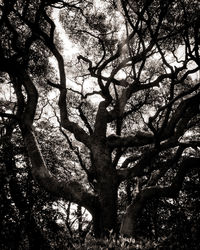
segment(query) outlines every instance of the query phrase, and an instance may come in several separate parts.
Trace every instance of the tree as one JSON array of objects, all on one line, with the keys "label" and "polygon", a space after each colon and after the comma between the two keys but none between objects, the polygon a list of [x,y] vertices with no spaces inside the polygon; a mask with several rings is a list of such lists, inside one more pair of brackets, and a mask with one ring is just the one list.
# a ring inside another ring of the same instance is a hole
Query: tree
[{"label": "tree", "polygon": [[[110,230],[118,233],[120,224],[120,233],[130,236],[136,234],[137,222],[146,205],[154,199],[173,198],[178,196],[185,178],[192,169],[198,168],[200,163],[199,148],[200,144],[199,135],[199,114],[200,96],[197,75],[200,67],[199,54],[199,15],[200,7],[198,1],[155,0],[127,1],[99,1],[103,6],[98,5],[98,1],[52,1],[38,0],[32,1],[22,0],[8,1],[1,1],[0,68],[2,75],[2,84],[8,96],[10,91],[10,108],[4,105],[0,113],[2,121],[9,120],[13,128],[19,127],[31,164],[32,175],[39,185],[52,195],[85,207],[92,215],[94,232],[97,237],[104,235]],[[38,142],[36,131],[37,126],[36,115],[41,109],[41,92],[46,91],[46,101],[53,90],[58,94],[58,103],[48,104],[55,113],[59,110],[58,124],[59,132],[65,137],[86,177],[84,183],[78,178],[61,179],[51,172]],[[78,44],[81,53],[67,65],[61,41],[56,37],[56,25],[51,13],[55,9],[60,9],[60,19],[71,40]],[[129,204],[123,217],[119,222],[118,193],[122,185],[127,185],[131,183],[125,195],[129,194]],[[58,78],[47,60],[51,56],[57,61]],[[69,86],[68,74],[75,79],[76,84]],[[69,64],[72,74],[65,69]],[[90,84],[94,91],[87,90]],[[5,99],[1,102],[5,104]]]}]

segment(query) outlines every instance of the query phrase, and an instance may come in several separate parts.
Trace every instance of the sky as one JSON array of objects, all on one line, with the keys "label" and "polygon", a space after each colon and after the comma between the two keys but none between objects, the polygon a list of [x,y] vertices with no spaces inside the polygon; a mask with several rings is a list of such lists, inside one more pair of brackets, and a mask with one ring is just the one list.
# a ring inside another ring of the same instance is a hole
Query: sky
[{"label": "sky", "polygon": [[[61,43],[62,47],[62,51],[61,53],[66,64],[73,59],[77,58],[77,57],[80,53],[80,49],[77,44],[73,43],[69,38],[60,21],[59,20],[59,9],[54,8],[52,15],[52,17],[55,23],[56,27],[56,33],[57,39],[59,39]],[[81,88],[80,84],[76,84],[70,76],[70,69],[69,67],[68,69],[66,65],[66,75],[67,80],[66,85],[67,83],[67,88],[70,88],[74,90],[79,91],[81,92]],[[94,79],[92,79],[84,82],[84,88],[83,88],[85,93],[92,92],[94,87]],[[92,96],[88,98],[94,105],[98,105],[99,101],[103,99],[100,96],[96,95]],[[58,73],[58,68],[56,60],[54,57],[50,57],[49,60],[50,63],[56,70]],[[50,96],[48,97],[53,98],[55,97],[55,92],[51,92]],[[95,2],[99,2],[98,0]],[[78,58],[77,61],[78,63]]]}]

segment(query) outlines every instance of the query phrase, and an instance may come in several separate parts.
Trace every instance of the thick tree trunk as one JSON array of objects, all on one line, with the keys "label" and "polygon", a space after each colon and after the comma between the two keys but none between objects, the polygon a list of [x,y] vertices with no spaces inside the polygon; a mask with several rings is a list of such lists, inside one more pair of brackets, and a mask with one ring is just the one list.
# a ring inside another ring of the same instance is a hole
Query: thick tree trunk
[{"label": "thick tree trunk", "polygon": [[93,219],[94,228],[95,236],[100,237],[104,236],[105,235],[109,235],[109,232],[117,232],[118,228],[117,227],[117,189],[113,187],[112,187],[107,183],[105,183],[104,187],[102,187],[100,196],[99,201],[100,199],[100,207],[96,209]]},{"label": "thick tree trunk", "polygon": [[117,178],[116,171],[112,166],[111,157],[111,153],[108,148],[103,145],[99,144],[92,148],[94,160],[94,165],[96,177],[97,182],[96,187],[99,199],[100,207],[98,208],[94,217],[94,224],[95,234],[99,237],[103,235],[108,234],[111,230],[115,232],[117,231],[117,198],[118,182]]},{"label": "thick tree trunk", "polygon": [[99,200],[100,200],[100,210],[98,215],[99,217],[98,223],[99,223],[100,236],[104,235],[105,234],[107,235],[111,230],[114,232],[118,231],[117,230],[117,192],[116,187],[111,186],[110,183],[105,181],[105,185],[101,187],[101,192]]}]

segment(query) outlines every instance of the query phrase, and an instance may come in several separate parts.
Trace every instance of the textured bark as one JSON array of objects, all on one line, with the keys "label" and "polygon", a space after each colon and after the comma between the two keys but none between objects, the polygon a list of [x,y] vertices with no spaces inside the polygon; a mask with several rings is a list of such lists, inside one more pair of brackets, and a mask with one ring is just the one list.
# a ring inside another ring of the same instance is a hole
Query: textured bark
[{"label": "textured bark", "polygon": [[100,206],[96,212],[95,221],[96,232],[98,228],[98,235],[106,233],[110,230],[117,231],[117,196],[118,182],[117,178],[116,171],[112,166],[111,161],[111,153],[107,147],[103,144],[100,143],[93,146],[92,151],[94,160],[95,176],[97,182],[96,187],[99,199]]}]

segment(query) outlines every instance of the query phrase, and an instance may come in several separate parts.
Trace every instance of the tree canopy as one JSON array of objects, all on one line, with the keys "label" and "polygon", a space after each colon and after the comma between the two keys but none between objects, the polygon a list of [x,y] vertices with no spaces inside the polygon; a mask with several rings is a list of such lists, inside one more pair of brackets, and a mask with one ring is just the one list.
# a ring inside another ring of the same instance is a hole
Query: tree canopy
[{"label": "tree canopy", "polygon": [[[178,241],[172,237],[178,230],[176,226],[170,228],[173,218],[184,220],[188,237],[195,246],[199,215],[195,217],[195,203],[199,206],[200,128],[200,84],[199,79],[200,59],[200,6],[199,1],[178,0],[148,0],[132,1],[90,0],[86,1],[50,0],[0,0],[0,87],[1,175],[2,203],[11,209],[18,209],[22,215],[30,211],[31,196],[43,189],[48,194],[46,199],[39,194],[38,202],[48,202],[50,208],[55,200],[77,204],[80,214],[83,207],[92,215],[92,231],[96,237],[103,237],[111,232],[130,237],[154,237],[158,243],[161,238],[173,243]],[[37,215],[32,213],[28,223],[36,228]],[[37,191],[29,192],[27,186],[33,186]],[[31,232],[29,239],[35,234],[39,235],[41,228],[36,232]],[[19,195],[21,203],[17,201],[15,194]]]}]

